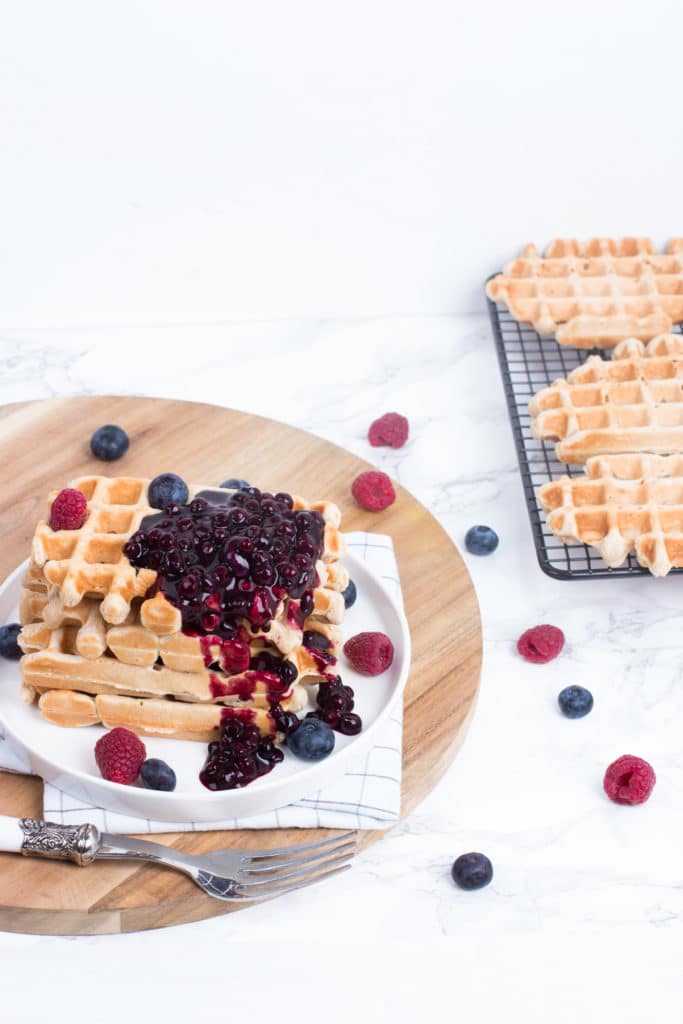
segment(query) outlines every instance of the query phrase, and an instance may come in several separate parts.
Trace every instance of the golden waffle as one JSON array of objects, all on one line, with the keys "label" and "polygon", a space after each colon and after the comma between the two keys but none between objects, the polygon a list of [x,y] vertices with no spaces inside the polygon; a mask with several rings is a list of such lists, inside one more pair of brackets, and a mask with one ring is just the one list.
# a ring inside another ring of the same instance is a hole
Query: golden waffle
[{"label": "golden waffle", "polygon": [[552,532],[564,543],[584,543],[596,549],[609,567],[621,566],[630,552],[634,550],[639,563],[657,576],[666,575],[673,567],[683,567],[683,454],[658,455],[620,454],[590,458],[585,467],[585,476],[571,478],[566,476],[543,485],[537,492]]},{"label": "golden waffle", "polygon": [[557,458],[562,462],[581,463],[593,455],[638,452],[661,454],[683,451],[683,337],[679,335],[661,335],[646,346],[638,340],[630,339],[615,347],[611,361],[593,355],[563,379],[557,380],[549,387],[536,394],[529,403],[532,435],[538,439],[556,441]]},{"label": "golden waffle", "polygon": [[216,739],[221,721],[226,717],[236,717],[257,725],[262,735],[275,737],[276,733],[275,721],[266,709],[239,710],[211,705],[194,704],[103,694],[93,697],[70,690],[46,691],[39,696],[38,705],[42,715],[50,722],[65,727],[75,727],[101,724],[110,729],[121,726],[142,735],[207,742]]},{"label": "golden waffle", "polygon": [[[65,607],[75,606],[87,595],[97,595],[102,601],[101,613],[105,621],[115,624],[122,622],[127,616],[132,598],[143,596],[155,580],[157,574],[146,569],[137,572],[124,555],[123,546],[145,516],[156,512],[147,504],[147,480],[136,478],[112,478],[93,476],[73,481],[69,486],[82,491],[88,500],[85,522],[79,530],[53,530],[45,519],[38,524],[33,540],[32,559],[43,572],[48,582],[59,586]],[[56,491],[50,497],[50,505],[56,495]]]},{"label": "golden waffle", "polygon": [[[144,516],[156,512],[144,504],[147,480],[91,477],[72,482],[89,497],[87,521],[80,531],[52,531],[46,521],[39,524],[21,598],[23,699],[35,701],[47,719],[62,725],[127,724],[143,733],[205,739],[217,728],[226,707],[255,715],[262,732],[273,731],[268,709],[276,701],[286,710],[299,710],[308,701],[302,682],[319,682],[329,669],[324,657],[302,645],[304,629],[322,633],[330,640],[329,654],[336,656],[342,644],[337,624],[344,618],[343,593],[350,577],[339,561],[345,546],[339,528],[342,513],[328,501],[311,505],[295,497],[294,509],[317,509],[325,519],[324,552],[317,566],[319,585],[314,589],[312,614],[302,623],[297,602],[282,601],[268,631],[252,632],[244,621],[242,634],[248,637],[251,657],[263,651],[293,663],[297,675],[290,687],[275,690],[250,670],[229,676],[221,670],[221,642],[200,644],[199,638],[182,633],[180,612],[160,593],[148,600],[143,596],[157,575],[148,569],[144,587],[131,584],[129,571],[136,573],[123,554],[123,546]],[[129,509],[126,530],[120,510],[126,501]],[[102,529],[108,524],[114,533],[107,535],[108,545],[102,540]],[[71,546],[60,535],[71,534]],[[204,488],[192,486],[191,495]],[[117,502],[107,506],[108,496]]]},{"label": "golden waffle", "polygon": [[671,239],[665,253],[657,253],[650,238],[625,238],[621,239],[592,239],[583,244],[573,239],[555,239],[541,256],[533,244],[524,247],[521,257],[509,262],[503,272],[489,281],[486,290],[490,299],[506,306],[516,320],[531,324],[542,335],[555,335],[558,343],[579,348],[612,347],[624,338],[633,337],[647,341],[662,333],[671,331],[673,324],[683,320],[683,238]]}]

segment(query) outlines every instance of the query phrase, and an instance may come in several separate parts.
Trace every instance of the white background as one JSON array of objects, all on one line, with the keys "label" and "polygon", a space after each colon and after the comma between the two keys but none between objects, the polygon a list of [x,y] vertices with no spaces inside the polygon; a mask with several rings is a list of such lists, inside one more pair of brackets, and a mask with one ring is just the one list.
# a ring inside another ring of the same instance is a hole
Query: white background
[{"label": "white background", "polygon": [[482,308],[482,281],[525,242],[559,236],[646,234],[660,242],[679,231],[682,144],[680,119],[682,7],[676,0],[571,0],[371,2],[306,0],[234,2],[127,0],[106,4],[82,0],[3,0],[0,30],[0,320],[5,326],[193,322],[244,318],[473,311]]}]

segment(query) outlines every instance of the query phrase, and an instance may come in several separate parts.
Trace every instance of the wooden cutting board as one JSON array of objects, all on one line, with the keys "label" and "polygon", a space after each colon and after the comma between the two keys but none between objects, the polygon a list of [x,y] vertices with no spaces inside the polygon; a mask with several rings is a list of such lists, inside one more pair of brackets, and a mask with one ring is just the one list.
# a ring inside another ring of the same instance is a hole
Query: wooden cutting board
[{"label": "wooden cutting board", "polygon": [[[43,514],[47,493],[88,472],[152,476],[171,470],[187,479],[216,485],[228,477],[242,477],[264,489],[293,491],[314,500],[325,498],[340,504],[345,529],[390,533],[395,544],[412,641],[412,665],[405,696],[402,815],[410,813],[441,778],[461,744],[475,706],[483,651],[478,605],[466,566],[445,532],[425,508],[400,486],[394,506],[377,515],[357,507],[349,492],[352,479],[369,465],[346,451],[311,434],[257,416],[196,403],[131,397],[78,397],[0,406],[0,465],[4,467],[0,519],[0,578],[4,578],[27,555],[36,520]],[[82,869],[74,865],[0,854],[0,928],[9,931],[49,934],[95,934],[149,929],[221,915],[242,905],[213,901],[181,874],[149,864],[105,863]],[[284,846],[324,837],[324,830],[291,830],[178,833],[160,837],[160,841],[193,853],[228,847]],[[0,773],[0,813],[18,816],[42,816],[42,783],[34,778]],[[109,465],[93,459],[88,442],[96,427],[111,422],[121,424],[130,435],[130,448],[124,459]],[[361,849],[381,837],[382,832],[358,832]]]}]

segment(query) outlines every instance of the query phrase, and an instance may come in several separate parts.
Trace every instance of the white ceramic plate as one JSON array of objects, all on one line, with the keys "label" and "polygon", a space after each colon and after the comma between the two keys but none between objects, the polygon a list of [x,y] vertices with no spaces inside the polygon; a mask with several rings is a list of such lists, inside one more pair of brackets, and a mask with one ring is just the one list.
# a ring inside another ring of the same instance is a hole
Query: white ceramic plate
[{"label": "white ceramic plate", "polygon": [[[393,640],[396,654],[392,666],[379,677],[364,677],[353,671],[342,653],[338,669],[345,683],[354,687],[356,710],[363,719],[363,731],[353,738],[335,733],[335,749],[327,759],[314,764],[298,760],[284,747],[285,759],[268,774],[241,789],[212,793],[197,778],[206,756],[206,744],[158,738],[144,738],[148,756],[162,758],[175,769],[178,786],[172,794],[148,790],[139,785],[125,786],[103,780],[94,760],[94,744],[105,731],[102,727],[62,728],[44,720],[35,706],[27,706],[20,698],[20,664],[0,658],[0,718],[7,735],[29,763],[33,772],[75,797],[110,810],[166,822],[215,821],[252,815],[292,803],[315,792],[319,787],[337,778],[372,745],[379,730],[400,698],[407,678],[410,658],[410,636],[403,611],[376,576],[350,551],[345,557],[345,564],[357,585],[358,599],[345,618],[344,631],[346,638],[365,630],[381,630]],[[0,623],[18,621],[18,607],[24,563],[0,586]]]}]

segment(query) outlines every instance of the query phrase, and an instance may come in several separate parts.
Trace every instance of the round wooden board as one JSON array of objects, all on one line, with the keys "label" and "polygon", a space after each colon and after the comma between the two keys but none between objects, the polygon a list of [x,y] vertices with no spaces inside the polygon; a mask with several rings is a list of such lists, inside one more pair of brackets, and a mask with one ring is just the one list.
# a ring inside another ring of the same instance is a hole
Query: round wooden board
[{"label": "round wooden board", "polygon": [[[412,638],[412,665],[405,696],[402,815],[416,807],[444,773],[459,748],[475,706],[481,665],[482,645],[478,604],[467,569],[449,538],[429,512],[400,486],[394,506],[379,515],[363,511],[350,496],[350,482],[369,465],[345,450],[305,432],[257,416],[195,403],[131,397],[78,397],[0,406],[0,463],[5,467],[0,515],[0,578],[4,578],[28,553],[35,523],[43,513],[48,492],[88,472],[150,476],[171,470],[190,480],[216,485],[229,476],[244,477],[263,489],[293,491],[314,500],[325,498],[340,504],[344,528],[386,532],[394,539]],[[224,914],[242,905],[211,900],[182,874],[150,864],[102,863],[83,870],[74,865],[0,854],[0,928],[9,931],[49,934],[90,934],[125,932],[173,925]],[[194,854],[220,848],[293,845],[329,834],[320,830],[291,830],[175,833],[159,839]],[[42,816],[42,782],[34,778],[1,773],[0,778],[0,813],[17,816]],[[93,459],[88,441],[95,428],[106,422],[121,423],[132,442],[124,459],[109,465]],[[359,848],[381,838],[382,832],[358,832]]]}]

